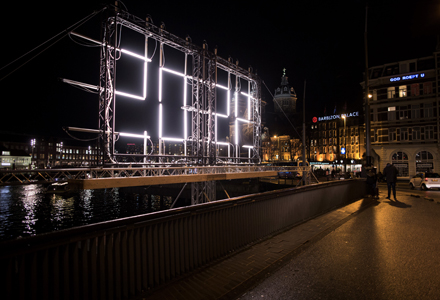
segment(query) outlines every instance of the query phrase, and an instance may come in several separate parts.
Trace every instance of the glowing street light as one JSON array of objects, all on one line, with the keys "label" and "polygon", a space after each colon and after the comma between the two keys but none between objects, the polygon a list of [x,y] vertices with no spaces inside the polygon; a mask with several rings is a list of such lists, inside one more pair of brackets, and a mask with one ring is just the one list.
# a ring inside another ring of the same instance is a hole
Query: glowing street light
[{"label": "glowing street light", "polygon": [[346,160],[347,156],[346,141],[347,137],[346,128],[346,115],[342,115],[342,117],[344,120],[344,147],[343,151],[344,150],[342,154],[346,155],[345,156],[344,163],[344,173],[346,173]]}]

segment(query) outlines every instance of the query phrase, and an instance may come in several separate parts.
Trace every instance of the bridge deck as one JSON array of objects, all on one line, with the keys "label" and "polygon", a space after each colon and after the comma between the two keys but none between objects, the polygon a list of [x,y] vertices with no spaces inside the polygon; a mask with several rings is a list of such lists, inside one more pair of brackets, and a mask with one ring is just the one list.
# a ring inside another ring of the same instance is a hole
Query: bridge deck
[{"label": "bridge deck", "polygon": [[264,177],[276,176],[280,173],[293,173],[310,172],[310,167],[278,166],[244,165],[226,165],[224,166],[195,166],[185,167],[177,166],[155,167],[154,166],[138,168],[134,167],[86,168],[50,169],[22,170],[0,170],[0,185],[21,184],[35,184],[68,181],[70,186],[76,189],[100,189],[105,188],[139,186],[184,183],[238,179]]},{"label": "bridge deck", "polygon": [[248,178],[278,176],[278,171],[259,171],[257,172],[233,173],[200,174],[178,175],[174,175],[150,177],[137,177],[105,178],[81,179],[72,179],[68,180],[70,186],[75,189],[98,189],[118,187],[124,187],[139,186],[168,184],[185,183],[224,180],[241,179]]}]

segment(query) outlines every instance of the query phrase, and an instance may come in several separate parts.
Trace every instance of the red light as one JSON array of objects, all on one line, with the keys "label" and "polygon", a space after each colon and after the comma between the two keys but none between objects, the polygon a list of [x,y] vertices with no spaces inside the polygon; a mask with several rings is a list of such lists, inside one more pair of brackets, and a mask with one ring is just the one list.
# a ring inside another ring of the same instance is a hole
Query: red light
[{"label": "red light", "polygon": [[425,178],[425,181],[428,181],[428,178]]},{"label": "red light", "polygon": [[313,123],[316,123],[317,121],[317,117],[313,117],[312,119]]}]

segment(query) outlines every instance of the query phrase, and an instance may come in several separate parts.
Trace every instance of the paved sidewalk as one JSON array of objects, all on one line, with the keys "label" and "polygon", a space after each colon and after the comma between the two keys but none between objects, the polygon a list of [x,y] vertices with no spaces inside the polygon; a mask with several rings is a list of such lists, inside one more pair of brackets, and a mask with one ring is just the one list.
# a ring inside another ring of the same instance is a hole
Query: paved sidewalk
[{"label": "paved sidewalk", "polygon": [[438,234],[440,226],[440,192],[436,191],[429,192],[397,191],[397,201],[386,199],[387,191],[382,189],[379,201],[348,220],[314,243],[293,257],[280,268],[240,296],[239,300],[262,299],[292,299],[299,300],[322,299],[373,299],[377,300],[440,299],[440,239]]},{"label": "paved sidewalk", "polygon": [[162,288],[149,295],[146,299],[224,299],[234,299],[240,296],[270,273],[278,269],[288,260],[311,242],[317,241],[370,205],[378,202],[371,198],[366,198],[317,217],[269,239],[255,245],[250,248],[207,268]]}]

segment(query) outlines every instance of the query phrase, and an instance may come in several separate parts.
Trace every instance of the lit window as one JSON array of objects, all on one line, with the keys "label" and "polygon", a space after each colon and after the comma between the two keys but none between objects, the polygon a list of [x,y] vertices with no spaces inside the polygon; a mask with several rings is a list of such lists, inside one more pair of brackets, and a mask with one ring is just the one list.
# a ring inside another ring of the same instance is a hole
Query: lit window
[{"label": "lit window", "polygon": [[395,87],[389,87],[388,90],[388,99],[393,98],[395,98],[396,94],[395,91]]},{"label": "lit window", "polygon": [[407,97],[407,86],[405,85],[401,86],[399,86],[399,97]]}]

